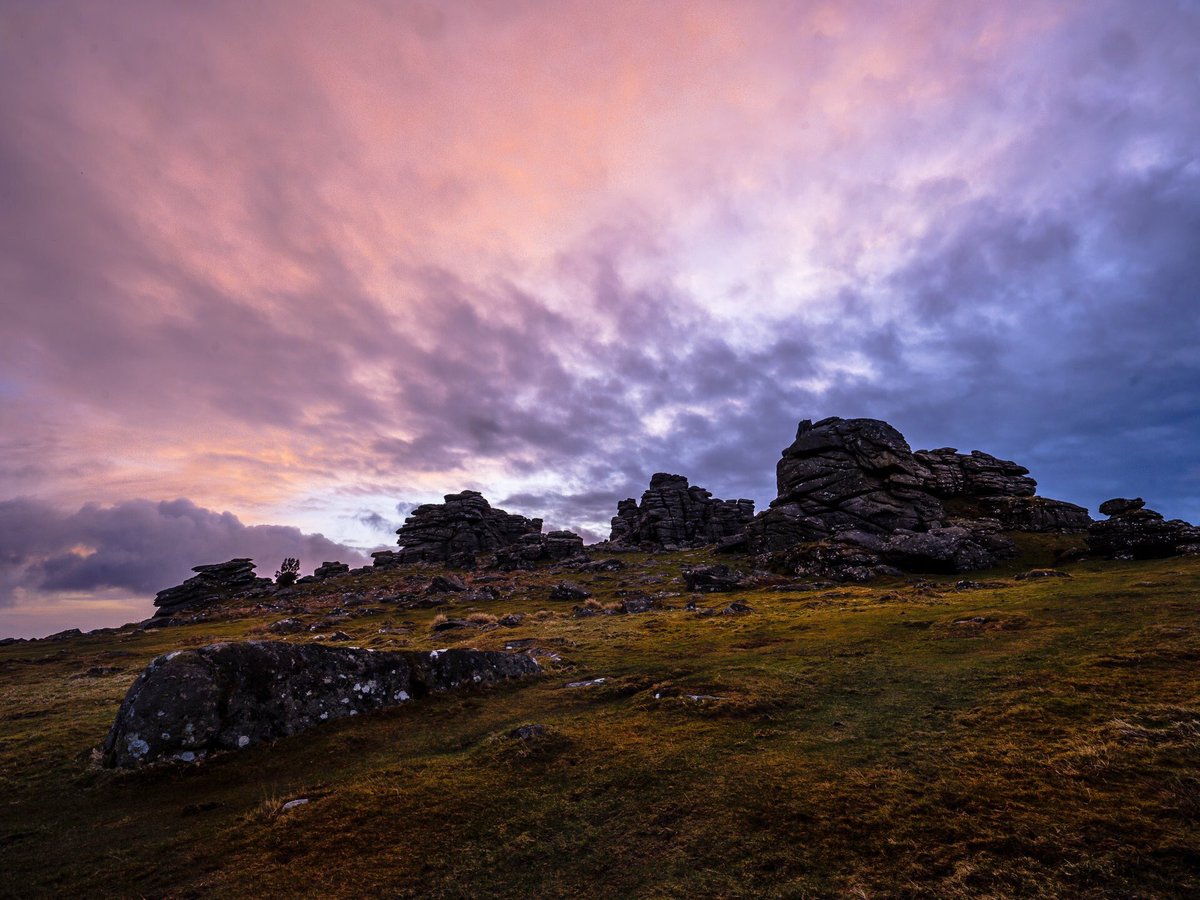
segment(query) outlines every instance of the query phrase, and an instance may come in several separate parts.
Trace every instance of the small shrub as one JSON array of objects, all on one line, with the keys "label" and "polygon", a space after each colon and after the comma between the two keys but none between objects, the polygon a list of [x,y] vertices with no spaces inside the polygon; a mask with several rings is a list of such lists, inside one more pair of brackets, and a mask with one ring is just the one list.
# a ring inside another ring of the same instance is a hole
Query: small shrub
[{"label": "small shrub", "polygon": [[299,575],[300,563],[300,559],[289,557],[284,559],[275,575],[276,583],[281,586],[289,586],[295,583]]}]

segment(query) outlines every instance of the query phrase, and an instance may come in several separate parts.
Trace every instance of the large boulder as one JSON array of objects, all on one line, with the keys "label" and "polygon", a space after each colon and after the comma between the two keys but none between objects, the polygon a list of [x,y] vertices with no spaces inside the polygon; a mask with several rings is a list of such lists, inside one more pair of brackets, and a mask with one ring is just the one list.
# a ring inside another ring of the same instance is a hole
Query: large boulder
[{"label": "large boulder", "polygon": [[532,533],[523,535],[514,543],[495,551],[495,565],[499,568],[507,571],[529,568],[540,562],[557,562],[583,554],[584,543],[582,537],[570,531],[560,530],[547,533]]},{"label": "large boulder", "polygon": [[218,751],[233,750],[301,732],[326,721],[362,713],[466,685],[483,684],[535,674],[540,667],[528,655],[460,649],[428,652],[375,652],[363,649],[270,641],[217,644],[165,654],[152,661],[129,689],[102,747],[106,766],[127,768],[164,760],[195,761]]},{"label": "large boulder", "polygon": [[754,502],[746,499],[724,500],[714,498],[710,492],[698,486],[692,486],[685,476],[657,472],[652,477],[648,488],[643,494],[640,504],[632,498],[618,502],[618,514],[612,519],[610,541],[615,544],[652,549],[693,547],[717,543],[740,534],[754,515]]},{"label": "large boulder", "polygon": [[998,496],[977,498],[977,511],[979,515],[996,519],[1001,523],[1005,530],[1038,533],[1084,533],[1093,522],[1086,508],[1065,501],[1036,496]]},{"label": "large boulder", "polygon": [[940,499],[947,508],[961,514],[998,520],[1006,531],[1080,533],[1085,531],[1092,520],[1086,508],[1063,501],[1036,496],[1037,481],[1028,476],[1028,468],[1011,461],[1003,460],[978,450],[963,455],[953,448],[915,451],[914,457],[923,470],[923,479],[928,490]]},{"label": "large boulder", "polygon": [[388,559],[387,564],[429,561],[460,566],[473,566],[476,553],[490,553],[519,541],[523,536],[541,532],[542,521],[492,508],[486,499],[477,491],[465,491],[446,495],[442,504],[425,504],[416,508],[397,532],[400,549],[395,557]]},{"label": "large boulder", "polygon": [[958,453],[955,448],[941,448],[933,450],[919,450],[914,453],[915,460],[929,472],[924,481],[930,491],[942,497],[966,495],[975,496],[1033,496],[1036,491],[1036,481],[1030,477],[1028,468],[1011,461],[1003,460],[978,450],[965,454]]},{"label": "large boulder", "polygon": [[752,545],[759,549],[780,549],[804,540],[820,540],[846,529],[885,536],[899,529],[922,531],[941,523],[945,510],[925,484],[926,471],[919,465],[903,436],[888,423],[873,419],[845,419],[834,417],[814,423],[806,419],[799,424],[795,442],[784,450],[777,467],[777,496],[768,511],[758,517],[748,529]]},{"label": "large boulder", "polygon": [[1088,530],[1086,541],[1090,552],[1109,558],[1128,559],[1160,558],[1188,554],[1200,554],[1200,528],[1181,520],[1166,520],[1160,513],[1144,508],[1144,501],[1140,499],[1113,498],[1100,505],[1100,510],[1111,514],[1108,519],[1092,523]]},{"label": "large boulder", "polygon": [[270,579],[256,577],[254,561],[248,558],[236,558],[222,563],[200,565],[192,568],[196,574],[179,585],[159,591],[154,600],[156,618],[170,617],[242,596],[257,590],[270,588],[273,583]]}]

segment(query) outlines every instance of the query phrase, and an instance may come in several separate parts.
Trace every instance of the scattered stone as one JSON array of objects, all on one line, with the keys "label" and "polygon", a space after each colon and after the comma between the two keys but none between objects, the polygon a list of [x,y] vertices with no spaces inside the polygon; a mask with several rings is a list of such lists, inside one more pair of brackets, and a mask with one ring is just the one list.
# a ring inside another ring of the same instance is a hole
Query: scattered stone
[{"label": "scattered stone", "polygon": [[104,677],[115,674],[121,673],[123,669],[113,666],[93,666],[82,672],[76,673],[70,676],[70,680],[76,680],[86,678]]},{"label": "scattered stone", "polygon": [[623,570],[627,567],[624,562],[615,558],[609,558],[598,560],[593,560],[585,558],[572,565],[574,569],[580,572],[593,573],[598,573],[613,572]]},{"label": "scattered stone", "polygon": [[299,618],[291,617],[276,621],[268,626],[268,630],[274,634],[290,634],[306,630],[307,627]]},{"label": "scattered stone", "polygon": [[754,514],[753,500],[722,500],[713,498],[711,492],[697,486],[690,486],[687,477],[665,473],[657,473],[652,476],[649,487],[643,494],[640,504],[632,498],[618,502],[618,514],[612,520],[610,542],[616,545],[649,549],[661,549],[693,547],[716,543],[741,533]]},{"label": "scattered stone", "polygon": [[629,614],[639,614],[651,611],[654,605],[654,601],[651,597],[641,597],[627,598],[622,601],[622,608],[624,613]]},{"label": "scattered stone", "polygon": [[591,592],[574,583],[565,581],[561,581],[552,588],[550,595],[550,600],[567,601],[577,601],[586,599],[592,596]]},{"label": "scattered stone", "polygon": [[311,802],[309,798],[298,798],[284,803],[281,809],[282,812],[286,812]]},{"label": "scattered stone", "polygon": [[524,614],[508,614],[498,619],[498,624],[503,627],[512,628],[518,627],[523,622],[524,618]]},{"label": "scattered stone", "polygon": [[733,591],[742,588],[741,579],[725,565],[719,565],[696,566],[683,569],[682,577],[689,591],[704,593]]},{"label": "scattered stone", "polygon": [[61,641],[71,639],[82,635],[81,629],[76,628],[64,630],[47,636],[42,640],[49,641]]},{"label": "scattered stone", "polygon": [[314,570],[313,575],[317,580],[323,580],[329,578],[347,574],[351,571],[349,565],[336,561],[331,562],[324,562]]},{"label": "scattered stone", "polygon": [[727,606],[720,610],[717,614],[723,616],[742,615],[753,612],[753,608],[746,604],[740,601],[734,601]]},{"label": "scattered stone", "polygon": [[529,655],[467,650],[376,652],[363,649],[270,641],[226,643],[166,654],[153,660],[129,690],[101,749],[106,766],[127,768],[165,760],[196,761],[218,751],[233,750],[300,732],[326,721],[365,712],[466,685],[491,683],[535,674],[540,667]]},{"label": "scattered stone", "polygon": [[416,508],[398,531],[399,563],[432,561],[462,568],[473,567],[476,554],[494,552],[517,542],[525,535],[541,532],[542,519],[532,519],[493,508],[478,491],[464,491],[459,493],[445,495],[444,504],[425,504]]},{"label": "scattered stone", "polygon": [[462,628],[471,627],[472,623],[464,619],[455,619],[451,618],[433,624],[431,630],[435,632],[439,632]]},{"label": "scattered stone", "polygon": [[548,730],[546,726],[541,724],[527,724],[518,727],[509,733],[511,737],[524,741],[534,740],[544,738],[547,734]]},{"label": "scattered stone", "polygon": [[335,631],[328,636],[327,640],[331,642],[344,642],[354,640],[351,636],[342,631]]},{"label": "scattered stone", "polygon": [[607,682],[607,677],[599,677],[594,679],[569,683],[564,686],[567,688],[581,688],[601,685]]},{"label": "scattered stone", "polygon": [[430,594],[435,594],[457,592],[463,592],[468,590],[468,585],[461,577],[454,575],[435,575],[425,589],[425,593]]},{"label": "scattered stone", "polygon": [[1015,580],[1033,580],[1049,578],[1071,578],[1070,573],[1065,572],[1053,569],[1035,569],[1015,575]]},{"label": "scattered stone", "polygon": [[179,585],[158,592],[153,603],[158,609],[155,618],[163,618],[210,605],[214,603],[244,595],[259,588],[274,587],[270,579],[255,577],[253,560],[246,558],[236,558],[223,563],[195,566],[192,571],[198,573]]}]

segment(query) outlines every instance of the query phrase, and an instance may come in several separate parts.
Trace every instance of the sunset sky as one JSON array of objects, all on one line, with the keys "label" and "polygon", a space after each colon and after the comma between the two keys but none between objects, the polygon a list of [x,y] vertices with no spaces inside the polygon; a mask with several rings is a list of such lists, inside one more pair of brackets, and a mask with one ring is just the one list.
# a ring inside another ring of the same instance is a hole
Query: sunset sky
[{"label": "sunset sky", "polygon": [[0,2],[0,637],[144,619],[154,592],[184,578],[190,566],[248,554],[270,576],[284,555],[362,563],[362,552],[390,543],[411,506],[463,488],[481,489],[494,504],[602,538],[619,499],[640,494],[654,471],[680,472],[720,496],[772,500],[775,462],[801,419],[837,415],[887,418],[917,447],[979,448],[1029,465],[1044,494],[1095,507],[1111,495],[1141,496],[1164,514],[1200,521],[1200,4],[1193,2],[546,2]]}]

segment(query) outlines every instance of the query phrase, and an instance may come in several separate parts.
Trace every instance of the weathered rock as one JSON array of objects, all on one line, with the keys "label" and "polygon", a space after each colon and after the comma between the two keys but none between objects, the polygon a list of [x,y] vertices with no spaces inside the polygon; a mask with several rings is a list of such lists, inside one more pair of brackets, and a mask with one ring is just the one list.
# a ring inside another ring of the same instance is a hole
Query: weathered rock
[{"label": "weathered rock", "polygon": [[453,575],[436,575],[431,580],[425,589],[425,593],[430,594],[457,592],[464,592],[468,590],[468,585],[461,577]]},{"label": "weathered rock", "polygon": [[725,565],[709,565],[684,568],[682,572],[682,577],[689,591],[704,593],[721,592],[727,592],[740,589],[742,585],[740,578]]},{"label": "weathered rock", "polygon": [[1112,498],[1100,504],[1099,511],[1102,515],[1109,516],[1117,516],[1137,510],[1141,509],[1145,507],[1145,500],[1141,498]]},{"label": "weathered rock", "polygon": [[973,451],[969,454],[959,454],[955,448],[941,448],[934,450],[919,450],[913,454],[916,461],[928,471],[924,482],[930,491],[941,497],[962,496],[1034,496],[1037,482],[1029,476],[1029,469],[1014,462],[1003,460],[978,450]]},{"label": "weathered rock", "polygon": [[979,514],[996,518],[1006,530],[1039,533],[1081,533],[1087,530],[1092,520],[1086,508],[1064,501],[1034,496],[979,497],[977,501]]},{"label": "weathered rock", "polygon": [[446,494],[444,504],[425,504],[416,508],[398,531],[398,563],[432,561],[463,568],[472,568],[477,553],[490,553],[517,542],[525,535],[541,532],[542,519],[532,519],[493,508],[478,491],[464,491],[457,494]]},{"label": "weathered rock", "polygon": [[905,571],[959,573],[988,567],[1004,556],[1014,555],[1015,549],[1010,543],[986,534],[980,535],[961,527],[954,526],[934,529],[920,533],[900,531],[888,538],[881,551],[883,559]]},{"label": "weathered rock", "polygon": [[1036,481],[1028,476],[1028,469],[1014,462],[1000,459],[977,450],[961,455],[953,447],[916,452],[914,457],[923,470],[926,487],[948,507],[975,517],[995,518],[1005,530],[1042,533],[1082,533],[1092,521],[1085,508],[1067,502],[1036,496]]},{"label": "weathered rock", "polygon": [[222,643],[167,654],[152,661],[129,690],[102,747],[104,763],[111,767],[132,767],[165,760],[195,761],[218,751],[233,750],[305,731],[325,721],[355,715],[465,685],[490,683],[535,674],[540,667],[529,655],[463,650],[423,652],[374,652],[363,649],[279,642]]},{"label": "weathered rock", "polygon": [[592,596],[590,592],[578,585],[571,582],[563,581],[556,584],[552,589],[550,595],[550,600],[571,601],[583,600]]},{"label": "weathered rock", "polygon": [[[830,540],[817,542],[808,542],[772,552],[759,558],[760,565],[779,574],[839,583],[862,583],[879,576],[900,575],[899,570],[885,563],[881,556],[882,540],[876,537],[873,545],[846,538],[844,534]],[[851,533],[856,537],[862,533]]]},{"label": "weathered rock", "polygon": [[395,568],[403,564],[402,555],[397,551],[385,550],[371,553],[373,568],[384,569],[388,569]]},{"label": "weathered rock", "polygon": [[332,562],[324,562],[314,570],[313,575],[319,580],[347,574],[351,571],[348,564],[341,563],[340,561],[334,561]]},{"label": "weathered rock", "polygon": [[255,564],[248,558],[236,558],[223,563],[195,566],[192,571],[198,573],[177,586],[160,591],[155,597],[154,604],[158,609],[155,617],[167,617],[246,594],[257,589],[273,587],[273,582],[269,579],[256,577],[254,573]]},{"label": "weathered rock", "polygon": [[1086,542],[1090,552],[1110,558],[1136,559],[1161,558],[1179,555],[1200,553],[1200,528],[1181,520],[1165,520],[1161,514],[1143,507],[1144,501],[1115,498],[1101,505],[1101,509],[1115,510],[1108,519],[1092,523],[1088,530]]},{"label": "weathered rock", "polygon": [[582,537],[570,531],[560,530],[547,533],[532,533],[523,535],[514,543],[495,551],[495,565],[502,570],[508,571],[532,567],[539,562],[556,562],[570,559],[583,553],[584,542]]},{"label": "weathered rock", "polygon": [[651,479],[649,488],[643,493],[640,504],[632,498],[618,502],[618,514],[612,520],[611,542],[618,545],[659,549],[692,547],[715,543],[741,533],[754,514],[753,500],[722,500],[713,498],[711,492],[697,486],[690,486],[687,477],[657,472]]},{"label": "weathered rock", "polygon": [[778,549],[806,540],[819,540],[846,528],[882,535],[901,529],[920,530],[939,524],[944,514],[941,503],[925,486],[926,471],[915,459],[904,437],[887,423],[872,419],[845,419],[834,417],[817,422],[801,421],[794,444],[785,449],[777,466],[777,497],[768,513],[757,518],[747,530],[754,547],[764,550]]}]

